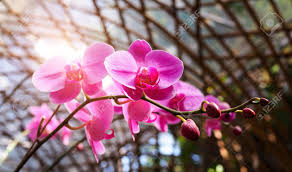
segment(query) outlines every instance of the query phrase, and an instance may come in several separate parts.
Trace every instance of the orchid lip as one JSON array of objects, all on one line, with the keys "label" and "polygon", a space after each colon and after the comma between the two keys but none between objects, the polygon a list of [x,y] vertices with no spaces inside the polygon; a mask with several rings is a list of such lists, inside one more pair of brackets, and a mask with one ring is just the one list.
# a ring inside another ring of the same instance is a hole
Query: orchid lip
[{"label": "orchid lip", "polygon": [[179,110],[180,106],[179,108],[179,103],[184,99],[185,95],[181,93],[180,94],[176,94],[175,97],[172,98],[169,102],[169,107],[176,110]]},{"label": "orchid lip", "polygon": [[81,81],[83,78],[83,73],[81,69],[81,66],[78,62],[77,64],[66,65],[65,68],[66,73],[66,77],[68,80],[75,81]]},{"label": "orchid lip", "polygon": [[135,80],[136,86],[140,87],[141,88],[152,88],[156,86],[158,84],[159,80],[159,73],[157,69],[153,67],[141,67],[138,71]]}]

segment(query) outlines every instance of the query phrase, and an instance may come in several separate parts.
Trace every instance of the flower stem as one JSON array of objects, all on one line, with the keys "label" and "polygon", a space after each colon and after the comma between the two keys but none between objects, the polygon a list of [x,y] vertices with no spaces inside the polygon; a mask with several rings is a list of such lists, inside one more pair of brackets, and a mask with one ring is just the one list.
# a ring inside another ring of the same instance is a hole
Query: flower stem
[{"label": "flower stem", "polygon": [[[92,102],[108,99],[112,99],[129,98],[125,95],[118,95],[114,96],[105,96],[96,98],[88,99],[85,101],[80,105],[71,113],[70,113],[64,121],[60,123],[58,127],[54,130],[47,136],[43,139],[37,142],[36,142],[39,138],[36,139],[32,144],[32,145],[14,171],[17,172],[19,171],[35,152],[47,141],[69,122],[69,121],[77,112],[88,104]],[[203,109],[201,108],[197,110],[189,111],[178,111],[167,107],[155,101],[144,95],[143,95],[142,99],[160,108],[169,112],[175,116],[180,115],[187,115],[204,113]],[[233,112],[240,109],[249,104],[258,104],[259,102],[259,97],[255,97],[242,104],[233,108],[222,110],[222,114],[223,113]],[[60,108],[60,104],[58,106],[52,115],[43,128],[42,127],[41,133],[43,132],[50,121]]]},{"label": "flower stem", "polygon": [[81,125],[77,127],[74,127],[72,126],[68,123],[64,125],[66,126],[66,127],[71,130],[78,130],[86,126],[86,123],[84,123]]},{"label": "flower stem", "polygon": [[180,115],[176,115],[177,118],[181,119],[182,123],[183,122],[187,121]]},{"label": "flower stem", "polygon": [[199,114],[203,112],[201,109],[190,111],[178,111],[165,106],[159,103],[144,95],[142,98],[143,100],[147,101],[152,104],[160,108],[169,112],[175,116],[178,115],[186,115],[195,114]]},{"label": "flower stem", "polygon": [[240,110],[244,107],[249,104],[259,104],[259,99],[261,98],[255,97],[252,98],[245,102],[240,105],[237,106],[232,108],[221,110],[222,113],[235,112],[236,110]]},{"label": "flower stem", "polygon": [[40,137],[42,133],[41,132],[42,125],[45,119],[45,116],[42,116],[41,120],[38,127],[37,134],[36,138],[39,138]]},{"label": "flower stem", "polygon": [[[54,130],[47,136],[43,139],[38,142],[34,148],[32,148],[31,146],[30,151],[28,151],[24,157],[18,165],[14,171],[17,172],[23,167],[23,166],[38,149],[47,141],[54,135],[63,127],[67,124],[72,117],[81,109],[88,104],[92,102],[101,100],[119,98],[128,98],[127,96],[123,95],[118,95],[116,96],[105,96],[91,99],[87,100],[84,102],[71,113],[68,116],[62,123],[60,123],[58,127]],[[53,115],[57,112],[56,110]],[[59,104],[58,108],[60,106]],[[32,144],[35,145],[35,143]],[[43,130],[45,129],[44,127]]]}]

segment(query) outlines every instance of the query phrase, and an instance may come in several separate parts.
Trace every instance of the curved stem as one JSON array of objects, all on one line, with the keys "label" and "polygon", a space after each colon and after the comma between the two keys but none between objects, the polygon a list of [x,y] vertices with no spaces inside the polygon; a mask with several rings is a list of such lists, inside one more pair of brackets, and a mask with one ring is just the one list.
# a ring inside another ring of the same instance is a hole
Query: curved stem
[{"label": "curved stem", "polygon": [[183,122],[187,121],[180,115],[176,115],[177,118],[181,119],[182,123]]},{"label": "curved stem", "polygon": [[115,98],[114,101],[116,104],[120,105],[133,101],[129,99],[124,101],[119,101],[119,100]]},{"label": "curved stem", "polygon": [[[63,122],[59,124],[59,126],[43,139],[36,143],[34,142],[29,150],[21,161],[18,165],[15,170],[15,172],[19,171],[23,166],[36,151],[47,141],[54,135],[63,127],[67,124],[72,117],[81,109],[88,104],[92,102],[102,100],[108,99],[112,99],[129,98],[125,95],[118,95],[114,96],[106,96],[90,99],[88,99],[80,105],[71,113],[68,116]],[[180,115],[187,115],[204,113],[204,112],[201,108],[197,110],[189,111],[178,111],[167,107],[155,101],[144,95],[143,95],[142,99],[158,107],[169,112],[175,116]],[[222,114],[223,113],[233,112],[251,103],[254,104],[258,104],[259,102],[259,97],[255,97],[242,104],[233,108],[222,110]],[[60,107],[60,105],[59,105],[44,127],[43,128],[41,132],[43,132],[45,128],[48,124],[49,122],[57,112]],[[35,148],[33,146],[36,144]]]},{"label": "curved stem", "polygon": [[259,103],[259,99],[261,98],[255,97],[252,98],[242,104],[235,107],[223,110],[221,110],[222,113],[235,112],[237,110],[239,110],[246,106],[246,105],[251,104],[257,104]]},{"label": "curved stem", "polygon": [[58,105],[56,109],[55,109],[53,113],[46,123],[42,129],[41,126],[42,124],[39,125],[37,137],[33,142],[32,144],[24,156],[23,160],[24,159],[29,158],[28,156],[31,151],[37,142],[39,142],[39,136],[41,136],[41,135],[44,131],[46,127],[53,117],[58,111],[61,105]]},{"label": "curved stem", "polygon": [[39,138],[42,133],[41,132],[42,125],[45,119],[45,118],[43,115],[42,117],[38,127],[37,134],[36,138]]},{"label": "curved stem", "polygon": [[118,95],[116,96],[105,96],[91,99],[87,100],[84,102],[71,113],[68,116],[62,123],[60,123],[58,127],[50,133],[50,134],[40,141],[38,143],[34,148],[32,148],[30,152],[27,152],[27,153],[18,165],[14,171],[16,172],[20,170],[23,166],[37,150],[47,141],[54,135],[64,126],[68,123],[71,118],[81,109],[88,104],[95,101],[103,100],[107,99],[122,98],[128,98],[127,96],[123,95]]},{"label": "curved stem", "polygon": [[81,125],[77,127],[74,127],[72,126],[68,123],[64,125],[66,126],[66,127],[71,130],[78,130],[86,126],[86,123],[84,123]]},{"label": "curved stem", "polygon": [[42,134],[49,123],[59,110],[61,106],[62,105],[58,105],[51,116],[50,117],[42,129],[40,133]]},{"label": "curved stem", "polygon": [[201,110],[204,112],[206,112],[206,110],[204,106],[205,104],[209,104],[209,102],[205,100],[201,103]]},{"label": "curved stem", "polygon": [[183,115],[198,114],[202,113],[204,112],[200,109],[191,111],[178,111],[165,106],[157,102],[146,96],[143,96],[142,99],[149,102],[150,103],[160,108],[169,112],[175,116],[178,115]]}]

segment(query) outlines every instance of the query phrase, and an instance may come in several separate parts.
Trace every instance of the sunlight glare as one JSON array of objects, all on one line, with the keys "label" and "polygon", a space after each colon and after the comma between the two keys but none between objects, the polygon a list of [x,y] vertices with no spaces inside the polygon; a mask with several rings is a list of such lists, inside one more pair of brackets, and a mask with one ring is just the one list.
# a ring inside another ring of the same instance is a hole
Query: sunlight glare
[{"label": "sunlight glare", "polygon": [[74,60],[78,58],[82,57],[84,51],[86,47],[84,46],[86,45],[81,46],[80,45],[78,49],[74,49],[64,40],[58,39],[60,40],[52,39],[39,39],[34,46],[35,51],[38,53],[40,57],[46,60],[47,60],[55,56],[62,56],[67,58],[70,60]]}]

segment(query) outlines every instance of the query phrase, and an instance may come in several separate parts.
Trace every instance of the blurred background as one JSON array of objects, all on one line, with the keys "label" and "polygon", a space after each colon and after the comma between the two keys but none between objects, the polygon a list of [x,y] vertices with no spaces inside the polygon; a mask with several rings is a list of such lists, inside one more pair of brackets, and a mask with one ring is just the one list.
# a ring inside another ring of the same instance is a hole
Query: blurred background
[{"label": "blurred background", "polygon": [[[48,141],[24,166],[23,171],[43,171],[51,167],[51,171],[162,171],[185,171],[212,172],[235,171],[245,172],[252,171],[266,172],[273,171],[292,171],[292,137],[289,133],[292,129],[292,39],[291,35],[292,23],[292,0],[286,0],[0,0],[0,172],[11,172],[23,157],[31,143],[25,131],[25,126],[33,116],[27,111],[30,105],[39,105],[43,102],[48,102],[48,94],[41,93],[32,86],[31,75],[40,64],[55,55],[65,56],[69,58],[80,57],[87,46],[96,41],[108,42],[117,50],[126,49],[134,39],[146,39],[154,49],[163,49],[175,55],[184,61],[185,69],[182,79],[201,89],[205,95],[212,94],[234,106],[254,96],[262,96],[270,99],[271,103],[264,107],[254,107],[257,113],[256,119],[246,120],[239,116],[232,124],[242,126],[243,134],[238,137],[232,135],[231,129],[227,126],[221,131],[214,132],[213,136],[208,138],[204,129],[202,119],[194,118],[201,131],[201,139],[196,142],[190,142],[181,137],[179,131],[180,125],[171,126],[167,133],[158,132],[152,125],[142,125],[142,131],[137,135],[136,142],[133,142],[127,125],[121,117],[117,116],[112,126],[117,133],[114,139],[105,141],[106,153],[100,157],[100,163],[96,163],[92,152],[84,136],[84,130],[75,131],[69,145],[65,146],[57,139]],[[58,118],[66,116],[64,106]],[[75,149],[77,144],[82,142],[83,148]],[[60,157],[59,163],[52,167],[53,162]]]}]

